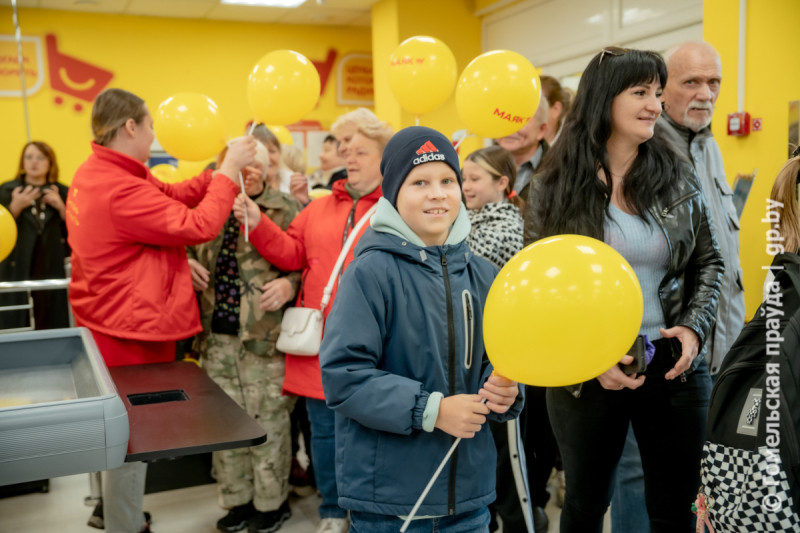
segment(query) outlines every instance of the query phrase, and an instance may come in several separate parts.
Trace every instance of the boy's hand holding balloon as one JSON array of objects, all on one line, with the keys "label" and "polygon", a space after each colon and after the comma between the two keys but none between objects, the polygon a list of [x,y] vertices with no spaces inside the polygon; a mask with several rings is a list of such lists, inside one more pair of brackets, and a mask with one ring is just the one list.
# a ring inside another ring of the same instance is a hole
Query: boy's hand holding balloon
[{"label": "boy's hand holding balloon", "polygon": [[483,387],[479,392],[479,396],[486,400],[486,405],[491,411],[501,414],[505,413],[514,403],[519,393],[518,384],[498,374],[493,373],[486,382]]}]

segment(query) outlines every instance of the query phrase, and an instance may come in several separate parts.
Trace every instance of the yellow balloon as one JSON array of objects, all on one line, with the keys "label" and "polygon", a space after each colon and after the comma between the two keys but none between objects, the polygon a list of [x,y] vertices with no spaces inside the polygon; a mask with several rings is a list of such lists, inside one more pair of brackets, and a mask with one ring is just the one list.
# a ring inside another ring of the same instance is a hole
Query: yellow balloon
[{"label": "yellow balloon", "polygon": [[247,94],[250,107],[253,113],[260,122],[277,125],[291,124],[301,119],[316,106],[320,95],[320,78],[316,67],[304,55],[288,50],[278,50],[265,55],[256,65],[250,74],[248,80]]},{"label": "yellow balloon", "polygon": [[161,181],[168,184],[177,183],[183,180],[179,173],[179,171],[177,167],[167,164],[159,164],[150,169],[152,175]]},{"label": "yellow balloon", "polygon": [[624,258],[607,244],[588,237],[573,235],[562,235],[540,240],[523,249],[504,266],[491,287],[484,309],[484,340],[488,356],[498,373],[518,382],[541,387],[556,387],[580,383],[595,378],[615,365],[631,349],[641,327],[643,312],[643,302],[640,284],[633,270]]},{"label": "yellow balloon", "polygon": [[416,36],[406,40],[397,47],[390,58],[388,81],[393,94],[403,108],[414,115],[425,114],[441,106],[452,94],[458,76],[455,56],[447,45],[439,39],[425,36]]},{"label": "yellow balloon", "polygon": [[167,153],[176,158],[191,161],[200,161],[218,154],[226,145],[228,138],[227,129],[223,118],[215,103],[207,96],[197,93],[180,93],[170,97],[159,105],[154,122],[156,138]]},{"label": "yellow balloon", "polygon": [[17,227],[15,218],[13,216],[4,206],[0,205],[0,262],[6,259],[14,249],[17,238]]},{"label": "yellow balloon", "polygon": [[465,69],[458,82],[455,99],[458,113],[469,132],[482,137],[497,138],[509,135],[517,131],[527,123],[537,110],[541,95],[541,83],[536,69],[526,58],[515,52],[503,50],[497,50],[482,54],[473,60]]},{"label": "yellow balloon", "polygon": [[293,145],[294,141],[290,131],[285,126],[279,125],[265,125],[277,138],[281,145]]},{"label": "yellow balloon", "polygon": [[215,157],[195,162],[190,161],[180,160],[178,162],[177,168],[180,179],[177,181],[182,181],[191,179],[202,173],[211,162],[216,162],[218,158]]},{"label": "yellow balloon", "polygon": [[309,198],[316,199],[331,195],[332,191],[327,189],[321,188],[313,189],[308,193]]}]

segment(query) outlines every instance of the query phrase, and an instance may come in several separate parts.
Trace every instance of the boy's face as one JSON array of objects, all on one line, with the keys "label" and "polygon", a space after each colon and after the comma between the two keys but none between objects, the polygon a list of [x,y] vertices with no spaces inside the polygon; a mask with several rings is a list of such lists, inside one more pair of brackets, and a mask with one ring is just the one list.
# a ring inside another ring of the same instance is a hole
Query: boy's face
[{"label": "boy's face", "polygon": [[439,246],[444,245],[451,227],[458,215],[461,201],[461,192],[455,171],[443,161],[420,164],[409,173],[399,191],[397,199],[397,209],[402,218],[427,246]]}]

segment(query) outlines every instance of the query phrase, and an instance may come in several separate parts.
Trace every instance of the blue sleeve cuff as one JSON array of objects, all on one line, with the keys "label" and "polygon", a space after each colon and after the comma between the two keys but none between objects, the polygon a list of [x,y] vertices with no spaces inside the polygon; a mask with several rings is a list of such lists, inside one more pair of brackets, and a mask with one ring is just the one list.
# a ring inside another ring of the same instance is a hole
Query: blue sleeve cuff
[{"label": "blue sleeve cuff", "polygon": [[439,392],[435,392],[429,395],[426,407],[425,407],[422,419],[422,429],[427,432],[431,432],[434,430],[436,421],[437,421],[440,403],[443,398],[443,394]]},{"label": "blue sleeve cuff", "polygon": [[412,411],[412,429],[419,430],[423,428],[423,422],[425,409],[426,409],[430,394],[421,389],[420,394]]}]

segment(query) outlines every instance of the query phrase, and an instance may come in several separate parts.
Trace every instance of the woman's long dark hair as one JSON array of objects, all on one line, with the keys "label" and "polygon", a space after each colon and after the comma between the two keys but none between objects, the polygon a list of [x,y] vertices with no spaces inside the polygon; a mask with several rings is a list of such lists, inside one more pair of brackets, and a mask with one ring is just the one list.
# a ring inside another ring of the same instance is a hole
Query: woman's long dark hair
[{"label": "woman's long dark hair", "polygon": [[[593,58],[582,76],[573,107],[564,124],[560,138],[546,156],[537,178],[539,182],[535,202],[536,235],[541,238],[559,234],[578,234],[592,237],[602,241],[604,237],[604,222],[608,212],[612,189],[606,144],[612,132],[612,102],[617,95],[634,86],[657,82],[664,88],[668,79],[664,60],[656,53],[629,49],[625,54],[617,56],[606,53],[601,64],[602,52]],[[624,177],[623,197],[628,207],[649,224],[646,212],[656,199],[668,202],[670,192],[681,178],[678,163],[666,144],[655,137],[639,145],[639,153]],[[600,168],[608,178],[606,184],[597,176]]]}]

